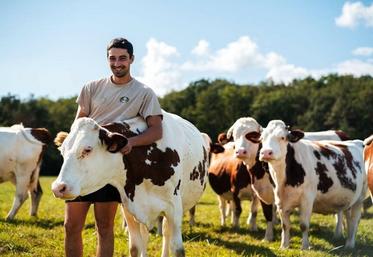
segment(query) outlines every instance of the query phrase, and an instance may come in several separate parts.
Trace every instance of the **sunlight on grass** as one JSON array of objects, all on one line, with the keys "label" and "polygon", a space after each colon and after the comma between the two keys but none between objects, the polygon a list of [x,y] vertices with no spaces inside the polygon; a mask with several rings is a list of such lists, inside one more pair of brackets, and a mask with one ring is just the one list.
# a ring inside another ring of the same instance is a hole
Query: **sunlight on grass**
[{"label": "sunlight on grass", "polygon": [[[257,256],[308,256],[314,257],[335,256],[373,256],[373,208],[369,209],[367,214],[361,220],[358,231],[356,248],[350,252],[338,247],[344,244],[345,239],[333,239],[335,224],[334,215],[325,216],[314,214],[311,221],[310,233],[311,251],[301,251],[301,235],[296,211],[291,217],[292,224],[290,249],[280,251],[280,224],[275,227],[275,241],[270,243],[262,241],[266,227],[264,218],[260,210],[258,214],[258,232],[250,232],[246,224],[248,213],[249,202],[245,201],[243,205],[243,212],[240,221],[240,229],[231,229],[229,218],[225,227],[220,227],[219,213],[216,197],[209,186],[206,191],[199,203],[196,210],[196,217],[197,225],[191,229],[188,223],[189,215],[184,215],[183,226],[183,236],[186,256],[201,257],[205,256],[212,257]],[[47,256],[53,257],[64,256],[63,244],[64,232],[63,226],[64,208],[64,201],[54,198],[50,189],[50,185],[54,178],[50,177],[42,177],[41,182],[44,193],[41,202],[37,219],[29,216],[30,199],[29,198],[21,208],[14,221],[6,222],[4,218],[11,207],[15,187],[9,183],[0,184],[0,256]],[[92,207],[87,218],[86,226],[83,233],[84,241],[84,256],[95,256],[96,240]],[[115,222],[115,256],[128,256],[128,238],[122,227],[122,218],[118,210]],[[161,256],[162,238],[152,233],[149,240],[148,249],[149,256]]]}]

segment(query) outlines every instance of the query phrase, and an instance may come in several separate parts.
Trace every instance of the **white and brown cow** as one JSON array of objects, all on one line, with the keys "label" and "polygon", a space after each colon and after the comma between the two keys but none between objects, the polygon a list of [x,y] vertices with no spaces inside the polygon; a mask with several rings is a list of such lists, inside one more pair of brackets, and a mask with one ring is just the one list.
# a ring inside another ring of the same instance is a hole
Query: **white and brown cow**
[{"label": "white and brown cow", "polygon": [[[232,211],[232,223],[233,227],[238,228],[239,226],[239,218],[242,212],[241,201],[244,200],[251,200],[251,210],[247,222],[250,230],[257,231],[256,219],[258,200],[251,188],[251,183],[249,174],[245,166],[242,161],[234,157],[234,145],[232,141],[225,144],[217,143],[211,144],[211,152],[210,165],[208,170],[209,176],[209,181],[212,189],[218,196],[221,221],[221,226],[225,225],[226,214]],[[227,212],[226,209],[227,204],[229,205],[229,212]]]},{"label": "white and brown cow", "polygon": [[361,214],[361,208],[367,189],[367,184],[363,158],[363,144],[362,140],[340,141],[317,141],[303,140],[304,133],[299,130],[289,131],[284,122],[279,120],[270,121],[261,136],[263,146],[260,152],[260,160],[268,162],[270,173],[275,183],[275,202],[280,214],[282,225],[282,233],[281,248],[289,247],[290,212],[298,206],[300,214],[300,226],[302,233],[302,249],[309,249],[308,231],[312,212],[325,214],[345,211],[347,218],[347,233],[346,248],[353,248],[355,244],[355,238]]},{"label": "white and brown cow", "polygon": [[163,112],[163,138],[150,145],[133,148],[130,154],[123,156],[119,151],[127,142],[127,138],[135,135],[145,130],[147,124],[141,119],[134,119],[121,124],[116,123],[103,127],[90,118],[79,118],[73,124],[71,130],[61,147],[61,151],[64,161],[59,175],[52,185],[52,189],[55,196],[64,199],[71,199],[81,195],[85,195],[97,190],[109,183],[118,189],[122,199],[122,205],[129,232],[130,256],[146,255],[146,248],[148,236],[147,229],[152,228],[161,214],[165,217],[163,224],[163,243],[162,256],[169,256],[169,249],[176,256],[185,256],[181,232],[182,219],[183,211],[192,208],[200,198],[206,186],[208,161],[209,144],[197,129],[189,122],[173,114]]},{"label": "white and brown cow", "polygon": [[364,142],[364,157],[365,167],[367,175],[367,181],[369,190],[371,195],[371,197],[373,202],[373,142],[373,135],[371,135],[371,136],[365,139]]},{"label": "white and brown cow", "polygon": [[[274,184],[269,173],[268,164],[259,160],[259,152],[262,146],[259,140],[262,129],[255,119],[248,117],[244,117],[238,119],[230,128],[226,136],[220,135],[225,141],[232,140],[235,142],[235,157],[243,161],[248,166],[248,170],[251,177],[252,187],[260,199],[260,200],[269,205],[274,204],[274,195],[273,190]],[[329,131],[311,132],[305,132],[304,139],[313,140],[334,140],[338,141],[350,139],[344,131],[334,130],[327,130]],[[334,235],[336,239],[342,236],[342,214],[340,211],[336,216],[336,227]],[[266,219],[268,226],[266,236],[273,238],[273,235],[270,230],[272,223],[271,224],[272,219]]]},{"label": "white and brown cow", "polygon": [[43,154],[47,145],[51,139],[50,133],[45,128],[24,128],[23,125],[14,125],[11,127],[0,127],[0,182],[10,181],[16,186],[16,190],[13,205],[6,218],[8,220],[13,219],[23,203],[28,197],[28,193],[31,198],[30,216],[36,216],[39,204],[42,194],[42,190],[39,181],[39,175]]}]

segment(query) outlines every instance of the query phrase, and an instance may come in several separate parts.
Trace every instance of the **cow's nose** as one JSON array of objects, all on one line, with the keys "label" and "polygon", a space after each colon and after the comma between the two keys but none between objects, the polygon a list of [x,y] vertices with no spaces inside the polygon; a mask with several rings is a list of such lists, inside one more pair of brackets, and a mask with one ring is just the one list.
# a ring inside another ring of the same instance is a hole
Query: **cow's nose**
[{"label": "cow's nose", "polygon": [[260,158],[264,160],[269,159],[271,159],[273,155],[273,151],[269,149],[264,150],[260,151]]},{"label": "cow's nose", "polygon": [[245,156],[247,153],[247,151],[246,150],[241,148],[242,149],[239,149],[235,151],[236,157],[239,157],[237,158]]},{"label": "cow's nose", "polygon": [[54,183],[52,186],[52,191],[56,198],[57,197],[62,197],[66,191],[67,189],[67,185],[64,183],[57,183],[59,184]]}]

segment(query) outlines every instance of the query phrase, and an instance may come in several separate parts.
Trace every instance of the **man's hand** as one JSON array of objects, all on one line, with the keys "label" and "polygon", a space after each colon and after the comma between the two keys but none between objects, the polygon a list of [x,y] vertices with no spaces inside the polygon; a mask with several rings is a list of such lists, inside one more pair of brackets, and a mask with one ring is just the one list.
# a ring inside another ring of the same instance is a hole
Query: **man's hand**
[{"label": "man's hand", "polygon": [[124,155],[126,155],[130,153],[132,149],[133,146],[131,138],[128,138],[128,143],[119,151]]}]

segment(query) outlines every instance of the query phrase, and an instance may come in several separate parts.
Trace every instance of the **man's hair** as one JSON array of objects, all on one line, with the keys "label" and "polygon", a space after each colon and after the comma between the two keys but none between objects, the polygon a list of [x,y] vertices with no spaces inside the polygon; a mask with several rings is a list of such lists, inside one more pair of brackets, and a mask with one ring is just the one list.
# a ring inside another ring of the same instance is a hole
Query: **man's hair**
[{"label": "man's hair", "polygon": [[110,41],[107,47],[107,55],[108,57],[108,53],[111,48],[117,48],[126,49],[128,52],[131,59],[133,55],[133,45],[127,39],[120,37],[119,38],[115,38]]}]

